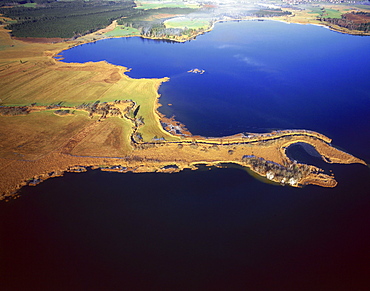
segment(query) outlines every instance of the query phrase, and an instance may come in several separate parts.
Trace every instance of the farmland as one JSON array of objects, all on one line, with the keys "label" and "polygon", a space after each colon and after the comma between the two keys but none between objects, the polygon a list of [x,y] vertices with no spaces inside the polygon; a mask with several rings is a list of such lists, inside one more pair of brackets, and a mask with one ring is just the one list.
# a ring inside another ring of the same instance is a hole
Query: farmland
[{"label": "farmland", "polygon": [[177,17],[179,18],[170,19],[165,21],[164,23],[167,29],[168,28],[182,28],[186,27],[189,29],[202,29],[200,28],[206,29],[210,27],[210,25],[209,21],[200,19],[192,19],[184,18]]},{"label": "farmland", "polygon": [[151,9],[170,8],[198,8],[201,6],[198,4],[190,4],[185,2],[177,1],[179,2],[173,1],[136,1],[136,5],[137,5],[136,9],[141,9],[146,10]]},{"label": "farmland", "polygon": [[104,34],[108,37],[120,37],[136,35],[140,35],[140,31],[138,29],[134,28],[126,27],[121,25],[119,26],[118,26],[113,30],[106,33]]}]

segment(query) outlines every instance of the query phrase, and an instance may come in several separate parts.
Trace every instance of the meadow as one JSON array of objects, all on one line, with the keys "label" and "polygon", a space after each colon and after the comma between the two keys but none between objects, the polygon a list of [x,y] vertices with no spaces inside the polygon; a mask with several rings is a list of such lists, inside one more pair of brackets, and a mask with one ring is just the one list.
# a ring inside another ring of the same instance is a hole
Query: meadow
[{"label": "meadow", "polygon": [[0,151],[1,157],[6,159],[21,160],[36,160],[62,147],[68,140],[82,129],[93,121],[89,119],[86,113],[82,112],[76,112],[72,115],[60,117],[55,115],[53,111],[47,109],[47,111],[31,113],[25,116],[0,116],[0,121],[2,125],[0,128],[0,135],[8,137],[2,141]]},{"label": "meadow", "polygon": [[150,9],[171,8],[198,8],[201,6],[197,4],[192,4],[181,2],[174,2],[170,1],[166,2],[152,1],[137,1],[137,7],[134,8],[137,9],[141,9],[145,10]]},{"label": "meadow", "polygon": [[122,37],[127,36],[140,35],[140,31],[138,29],[130,27],[127,27],[122,25],[118,25],[115,29],[104,34],[108,37]]},{"label": "meadow", "polygon": [[323,17],[332,18],[341,18],[342,13],[340,11],[333,9],[328,8],[328,9],[323,10],[326,12],[323,13]]},{"label": "meadow", "polygon": [[191,19],[183,17],[177,17],[179,18],[175,18],[167,20],[164,23],[167,29],[168,28],[185,28],[185,27],[189,29],[206,29],[210,27],[210,22],[206,20],[200,19]]}]

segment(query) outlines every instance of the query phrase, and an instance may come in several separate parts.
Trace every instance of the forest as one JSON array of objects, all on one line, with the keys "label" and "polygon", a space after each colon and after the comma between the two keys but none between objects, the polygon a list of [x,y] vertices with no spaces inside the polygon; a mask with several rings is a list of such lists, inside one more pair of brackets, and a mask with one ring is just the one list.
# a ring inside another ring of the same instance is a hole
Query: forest
[{"label": "forest", "polygon": [[[141,12],[133,8],[136,6],[133,0],[122,0],[117,2],[111,1],[92,1],[86,2],[78,0],[73,2],[45,1],[36,2],[40,5],[34,7],[30,7],[21,5],[17,5],[10,8],[0,7],[0,13],[17,21],[16,23],[11,23],[6,27],[12,31],[12,35],[18,37],[42,37],[51,38],[55,37],[66,38],[71,38],[86,34],[103,28],[107,26],[114,20],[123,17],[133,16]],[[0,3],[5,4],[2,0]]]},{"label": "forest", "polygon": [[370,32],[370,13],[362,12],[359,12],[355,13],[350,13],[344,14],[339,18],[327,18],[321,19],[329,23],[352,30],[356,30],[366,32],[364,33]]},{"label": "forest", "polygon": [[[118,0],[114,1],[94,0],[88,1],[78,0],[65,2],[54,0],[24,0],[16,2],[8,3],[4,0],[0,0],[0,13],[14,20],[14,23],[9,23],[7,28],[11,30],[14,37],[61,38],[71,39],[79,37],[106,27],[114,20],[118,20],[118,25],[122,25],[128,27],[137,29],[142,36],[169,39],[180,36],[192,37],[202,32],[207,28],[201,27],[192,28],[190,27],[176,28],[166,27],[164,23],[165,19],[162,15],[168,15],[168,18],[178,15],[186,15],[196,11],[202,10],[203,14],[208,9],[212,10],[212,8],[205,8],[201,9],[195,8],[167,7],[155,9],[135,9],[136,3],[132,0]],[[268,17],[286,15],[291,13],[280,9],[262,9],[258,10],[252,10],[240,13],[239,17],[253,16],[258,17]],[[226,14],[221,14],[209,21],[209,28],[217,18],[229,16],[225,11]],[[234,18],[237,17],[233,13],[230,17]]]}]

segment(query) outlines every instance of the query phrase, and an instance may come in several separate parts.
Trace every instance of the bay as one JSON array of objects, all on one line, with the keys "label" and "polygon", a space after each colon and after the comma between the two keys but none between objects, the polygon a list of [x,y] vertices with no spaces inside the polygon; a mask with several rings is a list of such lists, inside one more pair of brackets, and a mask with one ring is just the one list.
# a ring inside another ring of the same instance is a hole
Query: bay
[{"label": "bay", "polygon": [[[240,168],[205,168],[173,174],[148,173],[144,174],[102,172],[93,170],[81,174],[67,173],[64,177],[50,179],[35,187],[26,187],[21,190],[19,199],[0,204],[0,279],[5,290],[118,290],[366,290],[369,285],[370,221],[369,168],[362,165],[327,165],[335,174],[339,184],[332,189],[309,186],[299,189],[262,183]],[[241,132],[261,132],[273,129],[299,128],[315,130],[333,138],[334,144],[365,160],[370,161],[368,146],[370,141],[369,100],[369,38],[339,34],[321,27],[296,25],[267,21],[259,22],[219,23],[213,31],[189,42],[180,44],[134,38],[106,40],[73,48],[63,53],[66,62],[81,62],[102,60],[133,68],[129,75],[134,78],[169,76],[171,80],[160,87],[162,112],[169,116],[173,114],[195,134],[219,136]],[[295,145],[288,154],[296,160],[322,165],[322,161],[311,152]],[[186,73],[193,68],[205,69],[204,75]]]}]

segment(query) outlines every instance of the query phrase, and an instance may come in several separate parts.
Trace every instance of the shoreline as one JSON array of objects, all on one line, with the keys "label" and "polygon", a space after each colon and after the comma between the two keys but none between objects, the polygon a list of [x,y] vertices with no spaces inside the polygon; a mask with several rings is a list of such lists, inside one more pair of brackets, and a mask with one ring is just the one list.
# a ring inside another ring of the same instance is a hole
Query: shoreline
[{"label": "shoreline", "polygon": [[[17,190],[26,185],[35,185],[47,179],[58,176],[62,176],[64,172],[80,172],[89,167],[99,168],[106,171],[127,172],[177,172],[187,168],[197,169],[197,165],[204,164],[210,166],[215,166],[226,163],[237,164],[273,181],[282,184],[288,184],[293,187],[300,187],[307,184],[312,184],[327,187],[335,187],[336,183],[334,177],[322,173],[321,169],[313,166],[293,163],[286,155],[285,150],[289,145],[301,142],[311,144],[320,154],[325,161],[331,163],[360,163],[366,165],[364,161],[344,152],[334,148],[330,145],[331,139],[319,133],[303,130],[289,130],[264,133],[239,134],[227,137],[211,138],[191,135],[187,136],[177,136],[165,130],[160,123],[164,121],[178,125],[177,120],[166,117],[157,110],[160,106],[158,89],[162,83],[168,81],[169,78],[156,79],[135,79],[128,76],[126,67],[111,64],[105,61],[101,62],[77,63],[65,63],[56,58],[60,53],[72,47],[86,43],[97,41],[89,39],[94,33],[81,39],[54,44],[44,44],[35,50],[40,54],[39,59],[53,63],[51,69],[54,73],[58,70],[79,70],[89,68],[95,68],[103,76],[107,75],[105,67],[118,72],[120,77],[117,81],[113,78],[113,84],[122,79],[138,82],[147,80],[151,80],[156,93],[149,98],[153,98],[153,105],[149,104],[154,117],[152,125],[164,135],[173,137],[174,140],[165,141],[145,142],[135,141],[132,135],[143,126],[122,117],[127,122],[133,126],[131,137],[131,149],[129,153],[123,156],[101,156],[73,155],[74,147],[65,151],[70,141],[34,160],[25,160],[0,158],[0,200],[5,200],[15,195]],[[298,176],[292,180],[286,180],[279,174],[284,171],[289,173]],[[106,124],[110,118],[106,118],[96,124]],[[87,128],[83,127],[78,133],[72,136],[71,140],[83,131]],[[11,38],[13,41],[20,42],[27,46],[25,42]],[[201,33],[213,30],[215,22],[210,29]],[[246,19],[235,19],[232,21],[240,21]],[[124,98],[118,101],[129,101]],[[77,139],[77,145],[82,141]],[[220,22],[233,20],[220,20]]]},{"label": "shoreline", "polygon": [[[329,176],[315,166],[297,163],[289,159],[286,154],[286,149],[290,145],[302,142],[312,145],[319,153],[325,162],[346,164],[357,163],[367,165],[364,161],[344,152],[331,147],[329,143],[330,139],[315,132],[300,130],[292,130],[261,134],[256,134],[246,137],[240,134],[228,137],[208,139],[201,137],[196,138],[192,136],[181,141],[165,142],[141,143],[152,146],[134,150],[130,156],[122,157],[102,157],[76,156],[71,153],[63,153],[63,151],[55,151],[37,160],[30,161],[20,160],[8,160],[6,172],[11,174],[1,184],[1,193],[0,200],[6,200],[17,195],[17,190],[26,185],[34,186],[50,178],[61,176],[66,172],[83,172],[89,167],[105,171],[142,173],[147,172],[177,172],[187,169],[197,170],[198,165],[217,166],[224,164],[235,164],[249,169],[259,175],[268,179],[273,182],[282,184],[286,183],[293,187],[301,187],[305,185],[312,184],[324,187],[335,187],[337,183],[333,175]],[[294,168],[299,178],[291,179],[285,181],[283,176],[278,176],[281,171],[293,171]],[[24,169],[20,173],[19,169]]]}]

